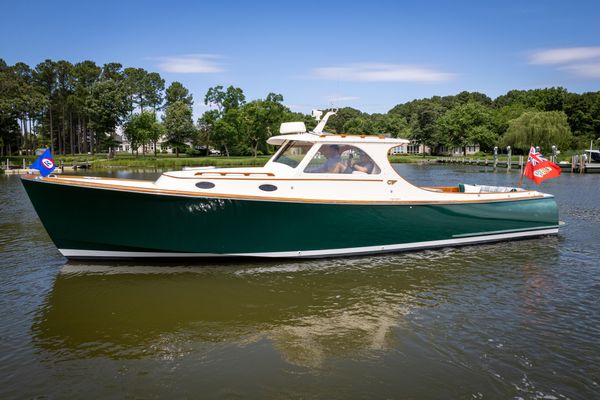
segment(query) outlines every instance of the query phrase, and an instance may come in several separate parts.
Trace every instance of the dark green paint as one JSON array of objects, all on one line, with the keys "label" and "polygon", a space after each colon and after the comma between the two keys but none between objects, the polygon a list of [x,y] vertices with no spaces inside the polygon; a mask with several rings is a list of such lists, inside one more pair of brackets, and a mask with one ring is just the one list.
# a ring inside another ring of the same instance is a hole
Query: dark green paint
[{"label": "dark green paint", "polygon": [[88,250],[178,252],[193,253],[248,253],[315,250],[385,245],[451,239],[456,235],[466,235],[480,232],[520,230],[558,225],[558,213],[554,198],[482,203],[434,205],[382,205],[326,204],[196,198],[98,189],[22,180],[27,192],[48,233],[58,248]]}]

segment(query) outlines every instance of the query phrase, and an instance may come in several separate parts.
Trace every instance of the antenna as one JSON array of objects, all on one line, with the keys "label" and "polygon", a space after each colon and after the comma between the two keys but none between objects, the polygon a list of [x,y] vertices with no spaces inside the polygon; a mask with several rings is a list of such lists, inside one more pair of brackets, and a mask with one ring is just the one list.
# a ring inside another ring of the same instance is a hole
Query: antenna
[{"label": "antenna", "polygon": [[[335,110],[328,111],[325,115],[320,121],[313,131],[314,133],[318,134],[322,133],[323,130],[328,120],[331,116],[336,114],[338,110],[334,109]],[[313,116],[319,121],[320,118],[323,112],[317,110],[313,110]],[[318,118],[316,115],[314,114],[318,114]]]}]

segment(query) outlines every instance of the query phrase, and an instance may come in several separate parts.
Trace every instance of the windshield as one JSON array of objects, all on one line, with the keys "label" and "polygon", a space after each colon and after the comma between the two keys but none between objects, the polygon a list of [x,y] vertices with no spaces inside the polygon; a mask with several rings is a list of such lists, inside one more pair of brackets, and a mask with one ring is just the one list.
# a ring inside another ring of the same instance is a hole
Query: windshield
[{"label": "windshield", "polygon": [[289,141],[284,147],[278,155],[273,161],[274,162],[280,163],[284,164],[293,168],[297,167],[310,149],[314,144],[310,142],[298,141]]},{"label": "windshield", "polygon": [[333,173],[356,174],[380,174],[380,169],[371,158],[362,150],[354,146],[346,145],[342,146],[335,144],[325,144],[320,147],[318,151],[303,172],[310,173]]}]

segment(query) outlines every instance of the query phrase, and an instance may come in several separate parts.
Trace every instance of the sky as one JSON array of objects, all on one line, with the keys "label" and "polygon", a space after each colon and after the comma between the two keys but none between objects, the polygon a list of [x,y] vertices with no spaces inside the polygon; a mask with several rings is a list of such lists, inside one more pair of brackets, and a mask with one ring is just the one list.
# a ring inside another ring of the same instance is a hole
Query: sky
[{"label": "sky", "polygon": [[197,118],[207,109],[203,100],[208,88],[218,85],[241,87],[248,100],[263,98],[270,92],[282,94],[286,105],[294,111],[308,113],[311,109],[350,106],[369,113],[386,112],[397,104],[419,98],[457,94],[464,90],[482,92],[493,98],[512,90],[561,86],[577,93],[600,90],[600,1],[355,1],[211,1],[71,1],[27,1],[3,0],[1,6],[3,17],[0,26],[0,57],[10,64],[25,62],[32,67],[46,59],[64,59],[74,63],[89,59],[99,64],[118,62],[127,67],[139,67],[160,73],[167,83],[178,81],[184,84],[195,97],[194,113]]}]

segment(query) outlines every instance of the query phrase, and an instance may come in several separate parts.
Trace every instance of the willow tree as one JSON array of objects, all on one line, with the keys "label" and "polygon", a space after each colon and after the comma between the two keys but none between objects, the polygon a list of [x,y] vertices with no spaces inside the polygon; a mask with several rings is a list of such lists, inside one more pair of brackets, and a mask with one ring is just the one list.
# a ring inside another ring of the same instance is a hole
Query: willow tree
[{"label": "willow tree", "polygon": [[552,144],[560,148],[568,148],[572,140],[572,134],[568,123],[566,114],[561,111],[552,111],[550,112],[526,112],[516,119],[509,121],[509,127],[504,137],[504,144],[509,145],[514,148],[526,151],[533,145],[538,146],[545,152],[550,152]]}]

